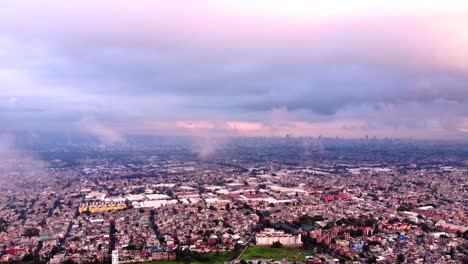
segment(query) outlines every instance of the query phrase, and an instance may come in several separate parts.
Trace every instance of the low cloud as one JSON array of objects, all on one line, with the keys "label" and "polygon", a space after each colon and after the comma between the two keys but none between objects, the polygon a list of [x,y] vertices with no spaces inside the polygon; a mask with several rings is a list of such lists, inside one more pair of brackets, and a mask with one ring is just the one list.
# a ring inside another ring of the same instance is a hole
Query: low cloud
[{"label": "low cloud", "polygon": [[86,118],[81,121],[78,125],[83,131],[91,134],[97,137],[102,146],[108,146],[121,144],[125,144],[126,140],[125,136],[116,129],[104,124],[99,122],[93,118]]},{"label": "low cloud", "polygon": [[9,179],[13,181],[9,183],[14,183],[16,177],[25,177],[33,180],[41,178],[47,177],[47,164],[39,159],[33,154],[16,146],[14,136],[7,134],[0,134],[0,180],[7,183]]}]

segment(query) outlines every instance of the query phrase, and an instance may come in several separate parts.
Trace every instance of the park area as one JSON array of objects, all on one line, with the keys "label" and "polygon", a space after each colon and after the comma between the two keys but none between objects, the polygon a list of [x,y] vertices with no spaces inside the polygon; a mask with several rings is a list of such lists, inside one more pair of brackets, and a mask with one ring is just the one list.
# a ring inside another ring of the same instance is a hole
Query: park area
[{"label": "park area", "polygon": [[[241,255],[239,259],[243,260],[264,259],[270,259],[279,260],[286,259],[290,261],[304,261],[307,253],[308,252],[304,252],[304,249],[300,247],[285,247],[277,248],[257,246],[251,246],[245,250],[245,252]],[[187,263],[188,261],[192,264],[223,264],[227,261],[229,261],[231,256],[230,252],[220,252],[218,253],[212,252],[208,253],[202,253],[201,256],[203,256],[203,260],[201,260],[186,258],[185,260],[163,261],[146,262],[146,264],[176,264]]]},{"label": "park area", "polygon": [[252,246],[247,249],[240,257],[241,260],[264,259],[269,259],[280,260],[284,258],[290,261],[301,261],[305,260],[304,249],[300,247],[288,247],[276,248],[268,247]]}]

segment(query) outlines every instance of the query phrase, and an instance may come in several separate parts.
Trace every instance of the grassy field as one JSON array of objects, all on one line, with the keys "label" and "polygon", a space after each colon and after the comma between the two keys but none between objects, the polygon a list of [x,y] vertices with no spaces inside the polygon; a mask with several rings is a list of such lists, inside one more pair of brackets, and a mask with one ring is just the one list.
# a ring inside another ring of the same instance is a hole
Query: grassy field
[{"label": "grassy field", "polygon": [[291,261],[299,260],[305,260],[305,256],[303,255],[304,249],[299,247],[291,247],[275,248],[267,247],[253,246],[248,248],[240,258],[240,259],[244,260],[261,259],[259,258],[265,259],[269,259],[280,260],[285,258]]},{"label": "grassy field", "polygon": [[[230,252],[220,252],[217,256],[215,252],[211,252],[207,253],[202,253],[210,259],[206,262],[192,261],[189,263],[196,264],[206,264],[210,263],[217,264],[224,264],[224,262],[229,261]],[[185,263],[182,261],[171,261],[163,260],[165,261],[160,261],[146,262],[143,264],[178,264]]]}]

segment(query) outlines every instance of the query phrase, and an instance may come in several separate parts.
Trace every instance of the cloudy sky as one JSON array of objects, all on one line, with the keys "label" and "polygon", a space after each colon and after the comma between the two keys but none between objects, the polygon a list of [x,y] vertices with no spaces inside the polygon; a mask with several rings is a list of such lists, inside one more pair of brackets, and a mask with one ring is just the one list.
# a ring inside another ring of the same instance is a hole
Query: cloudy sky
[{"label": "cloudy sky", "polygon": [[468,139],[468,1],[462,0],[325,1],[305,0],[138,0],[84,0],[78,1],[56,0],[2,0],[0,11],[0,130],[4,132],[21,131],[80,131],[97,135],[110,142],[120,142],[122,135],[131,133],[197,135],[214,134],[256,136],[275,136],[279,135],[360,137],[364,136],[457,139]]}]

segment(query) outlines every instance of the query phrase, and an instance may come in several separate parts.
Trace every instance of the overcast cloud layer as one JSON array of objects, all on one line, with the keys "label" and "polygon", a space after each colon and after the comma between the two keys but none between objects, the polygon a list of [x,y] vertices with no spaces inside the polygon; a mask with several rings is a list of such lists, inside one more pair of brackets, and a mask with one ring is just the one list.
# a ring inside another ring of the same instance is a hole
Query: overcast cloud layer
[{"label": "overcast cloud layer", "polygon": [[95,134],[108,144],[121,143],[126,133],[201,135],[234,135],[261,136],[284,135],[360,137],[367,134],[382,137],[404,137],[450,139],[468,139],[468,4],[463,1],[355,1],[342,1],[262,0],[132,1],[106,0],[58,1],[46,0],[40,1],[4,0],[0,9],[0,122],[2,131],[60,131],[79,130]]}]

